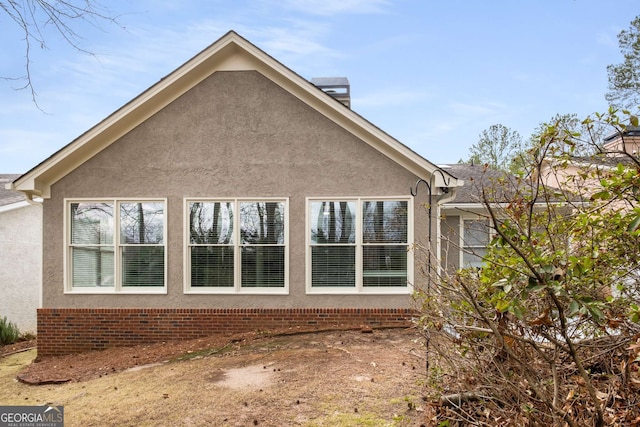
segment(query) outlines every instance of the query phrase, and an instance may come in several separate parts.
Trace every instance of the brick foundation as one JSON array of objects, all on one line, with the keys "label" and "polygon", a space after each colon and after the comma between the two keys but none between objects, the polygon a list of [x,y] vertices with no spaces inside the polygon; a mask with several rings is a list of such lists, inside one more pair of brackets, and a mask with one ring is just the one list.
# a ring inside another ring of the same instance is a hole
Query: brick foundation
[{"label": "brick foundation", "polygon": [[115,308],[109,309],[43,308],[38,310],[38,357],[44,357],[68,354],[120,346],[127,346],[179,339],[192,339],[215,334],[229,334],[253,331],[265,331],[290,328],[310,329],[349,328],[367,326],[372,328],[409,326],[415,314],[414,310],[402,308],[381,308],[269,309],[193,309]]}]

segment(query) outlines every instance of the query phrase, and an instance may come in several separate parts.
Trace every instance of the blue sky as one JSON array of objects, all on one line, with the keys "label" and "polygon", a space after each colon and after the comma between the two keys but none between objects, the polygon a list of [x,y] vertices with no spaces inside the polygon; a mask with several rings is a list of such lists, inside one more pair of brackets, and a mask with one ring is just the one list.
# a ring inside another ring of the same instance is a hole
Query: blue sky
[{"label": "blue sky", "polygon": [[[232,29],[305,78],[345,75],[350,80],[353,110],[434,163],[452,163],[466,157],[482,131],[499,122],[517,131],[526,139],[538,125],[557,114],[574,113],[582,117],[608,108],[604,97],[607,87],[606,65],[622,61],[616,37],[640,11],[637,0],[408,0],[136,0],[103,0],[112,15],[117,15],[121,26],[105,23],[73,27],[84,38],[78,41],[83,49],[97,53],[94,57],[70,48],[55,32],[44,31],[48,49],[32,46],[31,70],[40,110],[35,106],[28,91],[16,91],[17,82],[0,79],[0,173],[20,173],[28,171]],[[5,15],[0,14],[0,77],[24,76],[24,47],[20,31]]]}]

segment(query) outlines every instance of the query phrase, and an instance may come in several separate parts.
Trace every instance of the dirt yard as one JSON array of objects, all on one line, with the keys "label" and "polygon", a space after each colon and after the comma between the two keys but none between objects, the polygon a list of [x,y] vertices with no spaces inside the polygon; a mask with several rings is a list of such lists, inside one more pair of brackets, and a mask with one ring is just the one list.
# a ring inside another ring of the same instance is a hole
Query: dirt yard
[{"label": "dirt yard", "polygon": [[423,348],[415,331],[410,328],[368,331],[335,331],[306,333],[261,335],[249,334],[108,350],[47,359],[33,364],[36,353],[34,349],[10,354],[11,348],[1,349],[6,354],[0,358],[0,405],[65,405],[65,426],[398,426],[425,426],[424,390],[425,376]]}]

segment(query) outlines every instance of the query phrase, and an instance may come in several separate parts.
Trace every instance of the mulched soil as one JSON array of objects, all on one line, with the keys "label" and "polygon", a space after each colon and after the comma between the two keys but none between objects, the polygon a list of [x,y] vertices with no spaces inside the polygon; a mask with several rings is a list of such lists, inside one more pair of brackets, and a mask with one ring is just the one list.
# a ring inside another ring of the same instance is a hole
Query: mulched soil
[{"label": "mulched soil", "polygon": [[0,357],[31,349],[36,348],[37,344],[37,339],[32,339],[30,340],[26,340],[17,342],[12,344],[4,345],[0,345]]}]

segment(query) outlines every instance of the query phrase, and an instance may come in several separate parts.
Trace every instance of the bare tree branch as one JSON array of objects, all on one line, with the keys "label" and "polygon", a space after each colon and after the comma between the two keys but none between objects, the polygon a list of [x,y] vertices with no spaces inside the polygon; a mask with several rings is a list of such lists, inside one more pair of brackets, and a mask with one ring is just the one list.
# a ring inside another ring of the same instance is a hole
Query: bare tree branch
[{"label": "bare tree branch", "polygon": [[80,42],[82,38],[76,29],[81,23],[88,23],[98,28],[105,23],[118,25],[117,17],[111,16],[107,8],[95,0],[0,0],[0,12],[4,12],[18,27],[22,33],[21,39],[24,46],[24,75],[18,76],[0,76],[0,79],[8,81],[23,82],[21,86],[14,87],[15,90],[28,90],[34,103],[39,107],[37,101],[37,94],[33,80],[32,59],[32,47],[36,45],[43,49],[48,49],[47,43],[48,33],[61,36],[66,43],[77,51],[94,56],[95,53],[83,47]]}]

